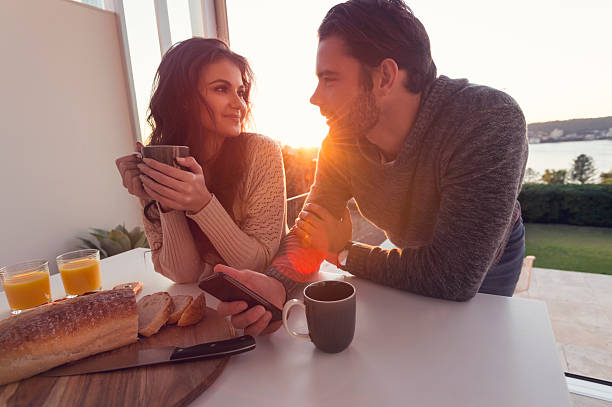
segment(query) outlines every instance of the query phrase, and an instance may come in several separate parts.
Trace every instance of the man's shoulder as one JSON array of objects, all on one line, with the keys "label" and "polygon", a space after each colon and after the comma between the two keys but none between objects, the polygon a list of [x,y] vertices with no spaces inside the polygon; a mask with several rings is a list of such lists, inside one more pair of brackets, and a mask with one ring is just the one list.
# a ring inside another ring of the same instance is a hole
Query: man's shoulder
[{"label": "man's shoulder", "polygon": [[522,144],[525,138],[526,126],[524,115],[518,103],[509,95],[505,92],[488,86],[471,83],[466,80],[455,80],[444,77],[446,92],[437,112],[436,119],[444,128],[452,130],[452,137],[446,137],[453,145],[467,147],[476,141],[480,143],[487,143],[486,139],[495,142],[507,138],[509,143]]},{"label": "man's shoulder", "polygon": [[469,128],[487,123],[502,122],[510,122],[520,126],[524,120],[524,116],[517,102],[505,92],[488,86],[471,83],[465,79],[452,79],[442,75],[432,85],[426,96],[422,110],[424,122],[432,121],[443,128],[450,129]]},{"label": "man's shoulder", "polygon": [[520,108],[515,99],[505,92],[488,86],[471,83],[467,83],[467,85],[456,92],[449,100],[449,105],[455,109],[462,110],[472,113],[483,113],[492,110],[507,109],[520,111]]}]

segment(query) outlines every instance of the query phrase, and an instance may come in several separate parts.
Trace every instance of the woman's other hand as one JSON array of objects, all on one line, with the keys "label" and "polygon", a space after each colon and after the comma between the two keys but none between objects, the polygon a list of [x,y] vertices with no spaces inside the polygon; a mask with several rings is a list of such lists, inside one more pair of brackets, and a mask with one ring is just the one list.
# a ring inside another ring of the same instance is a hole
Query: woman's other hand
[{"label": "woman's other hand", "polygon": [[129,155],[123,156],[117,159],[115,162],[122,178],[123,186],[127,189],[129,193],[141,199],[151,200],[151,198],[144,190],[140,177],[140,171],[137,165],[141,162],[140,153],[142,147],[142,143],[137,143],[137,151]]},{"label": "woman's other hand", "polygon": [[145,193],[160,204],[163,210],[173,210],[188,211],[196,214],[210,202],[212,195],[208,190],[205,181],[202,168],[192,156],[188,157],[176,157],[177,163],[188,170],[182,170],[148,158],[143,158],[143,164],[137,165],[141,173],[140,177]]}]

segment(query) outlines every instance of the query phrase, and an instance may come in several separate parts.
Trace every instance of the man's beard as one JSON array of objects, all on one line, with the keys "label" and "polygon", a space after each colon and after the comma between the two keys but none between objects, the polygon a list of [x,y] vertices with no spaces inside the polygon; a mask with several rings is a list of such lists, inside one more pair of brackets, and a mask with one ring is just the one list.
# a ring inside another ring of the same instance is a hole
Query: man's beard
[{"label": "man's beard", "polygon": [[346,109],[338,118],[334,117],[330,125],[330,134],[345,134],[354,137],[362,138],[366,135],[368,131],[374,127],[379,121],[380,112],[372,91],[364,91],[355,96]]}]

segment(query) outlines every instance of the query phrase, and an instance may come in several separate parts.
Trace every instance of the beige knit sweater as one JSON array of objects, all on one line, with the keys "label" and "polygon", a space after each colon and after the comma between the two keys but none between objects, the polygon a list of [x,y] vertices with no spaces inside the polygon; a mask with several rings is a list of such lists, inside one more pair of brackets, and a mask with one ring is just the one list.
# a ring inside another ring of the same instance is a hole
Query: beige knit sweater
[{"label": "beige knit sweater", "polygon": [[[152,258],[155,271],[178,283],[186,283],[195,282],[212,273],[212,267],[222,261],[234,268],[262,271],[268,266],[278,249],[281,240],[286,233],[286,195],[284,169],[281,150],[277,143],[265,136],[252,134],[247,138],[247,169],[233,206],[235,223],[214,195],[211,200],[201,211],[192,214],[181,211],[162,212],[155,206],[153,216],[160,217],[160,221],[152,222],[143,216],[144,229],[152,250]],[[203,259],[198,252],[187,222],[187,217],[193,219],[209,239],[218,252],[222,260],[212,253]]]}]

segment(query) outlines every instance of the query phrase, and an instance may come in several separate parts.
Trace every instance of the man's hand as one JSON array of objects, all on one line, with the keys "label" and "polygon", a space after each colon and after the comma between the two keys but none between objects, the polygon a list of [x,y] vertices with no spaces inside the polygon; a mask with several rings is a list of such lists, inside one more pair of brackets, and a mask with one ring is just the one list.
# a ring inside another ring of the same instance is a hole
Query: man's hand
[{"label": "man's hand", "polygon": [[309,203],[304,207],[292,229],[294,233],[313,248],[327,253],[326,260],[333,264],[337,264],[337,255],[352,238],[352,224],[348,207],[345,207],[343,215],[340,220],[336,219],[330,212],[321,206],[313,203]]},{"label": "man's hand", "polygon": [[[234,327],[238,329],[244,329],[245,333],[253,336],[257,336],[261,334],[267,334],[276,331],[281,325],[283,321],[277,321],[270,323],[272,316],[270,312],[260,305],[247,309],[247,304],[243,301],[235,301],[233,302],[220,302],[217,311],[222,316],[231,316],[231,322]],[[218,265],[214,267],[214,272],[219,272],[226,273],[282,310],[285,301],[286,295],[284,287],[279,281],[273,278],[257,272],[249,270],[239,270],[223,265]]]}]

